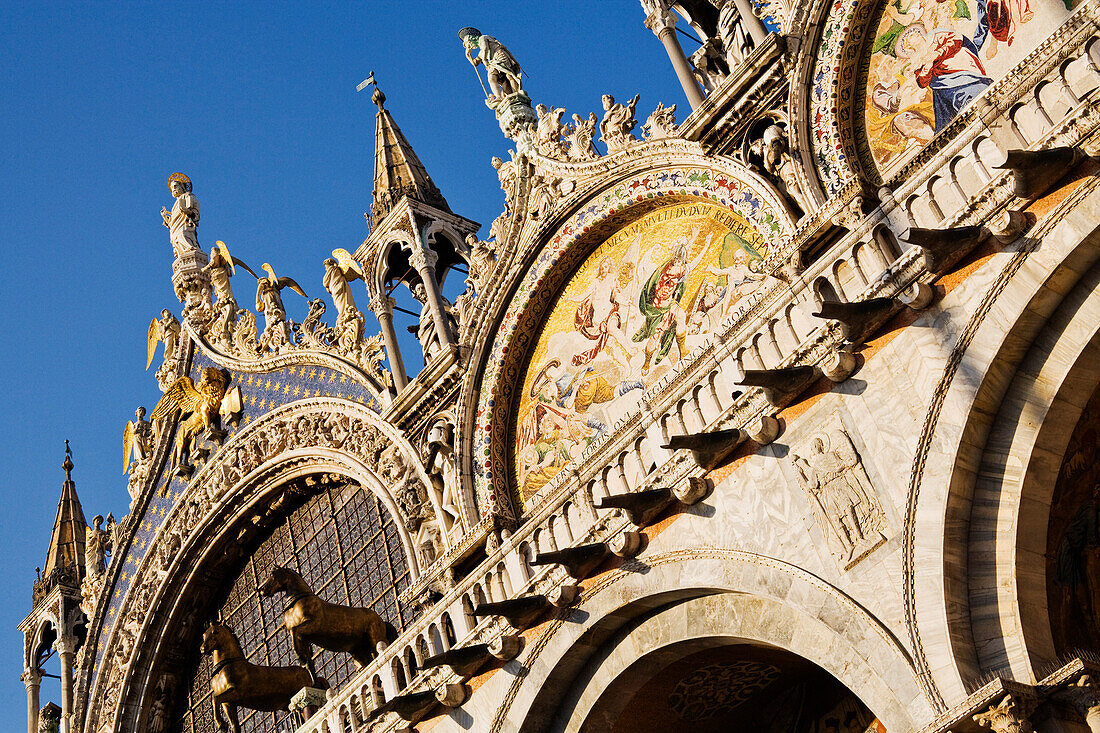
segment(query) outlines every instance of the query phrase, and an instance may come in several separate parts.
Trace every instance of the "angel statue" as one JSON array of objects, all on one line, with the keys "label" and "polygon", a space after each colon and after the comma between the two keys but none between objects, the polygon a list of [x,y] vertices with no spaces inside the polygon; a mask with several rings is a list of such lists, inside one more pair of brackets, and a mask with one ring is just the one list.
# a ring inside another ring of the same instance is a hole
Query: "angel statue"
[{"label": "angel statue", "polygon": [[154,441],[153,430],[151,422],[145,419],[146,408],[139,406],[135,413],[135,419],[127,422],[123,435],[123,458],[124,474],[130,473],[131,493],[144,480],[152,456]]},{"label": "angel statue", "polygon": [[192,182],[183,172],[175,172],[168,178],[168,186],[175,200],[171,212],[162,207],[161,213],[164,225],[169,229],[171,242],[175,257],[179,258],[183,254],[201,250],[197,238],[197,224],[199,220],[199,205],[192,191]]},{"label": "angel statue", "polygon": [[363,335],[364,321],[362,314],[356,307],[350,285],[352,281],[365,279],[365,274],[357,261],[345,249],[334,249],[331,257],[324,260],[325,272],[322,284],[332,297],[337,313],[335,328],[337,336],[337,345],[342,353],[352,355],[357,352]]},{"label": "angel statue", "polygon": [[216,300],[213,321],[211,327],[211,341],[228,350],[232,342],[238,306],[233,294],[230,279],[235,272],[234,265],[238,265],[254,277],[259,278],[244,262],[230,255],[227,245],[219,239],[211,250],[209,263],[202,269],[212,284]]},{"label": "angel statue", "polygon": [[[477,28],[467,27],[460,30],[458,34],[466,51],[466,57],[475,68],[482,63],[486,68],[489,86],[492,92],[489,96],[490,102],[498,102],[507,96],[522,92],[521,68],[517,60],[503,44],[493,37],[482,34]],[[475,49],[479,50],[477,56],[472,55]]]},{"label": "angel statue", "polygon": [[147,371],[150,366],[155,355],[158,343],[164,343],[164,361],[157,371],[156,376],[158,383],[163,391],[167,386],[178,365],[178,350],[181,334],[181,324],[168,309],[162,309],[161,317],[152,319],[147,332]]},{"label": "angel statue", "polygon": [[221,412],[231,376],[227,371],[212,367],[205,367],[199,382],[196,386],[188,375],[176,380],[160,399],[151,416],[153,420],[168,418],[178,413],[181,419],[177,428],[176,439],[171,459],[173,467],[186,464],[197,438],[202,432],[215,426],[215,420]]},{"label": "angel statue", "polygon": [[287,286],[303,297],[307,297],[303,289],[290,277],[277,277],[269,263],[265,263],[261,266],[268,276],[257,278],[256,307],[257,311],[265,315],[265,327],[259,338],[261,349],[269,349],[273,352],[277,352],[282,348],[291,344],[290,331],[280,292]]}]

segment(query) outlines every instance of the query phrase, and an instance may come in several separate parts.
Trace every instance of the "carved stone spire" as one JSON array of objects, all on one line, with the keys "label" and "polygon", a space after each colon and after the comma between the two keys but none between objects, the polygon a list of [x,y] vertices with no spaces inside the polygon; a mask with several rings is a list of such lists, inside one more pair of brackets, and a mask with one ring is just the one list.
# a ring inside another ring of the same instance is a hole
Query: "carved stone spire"
[{"label": "carved stone spire", "polygon": [[51,539],[42,576],[44,580],[49,579],[55,570],[73,568],[78,577],[83,570],[85,562],[85,534],[87,525],[71,474],[73,464],[68,441],[66,439],[66,453],[63,465],[65,477]]},{"label": "carved stone spire", "polygon": [[371,100],[377,105],[373,201],[371,209],[372,221],[379,222],[401,198],[406,196],[449,212],[448,204],[396,123],[389,111],[384,108],[385,96],[373,81],[373,73],[369,80],[375,87]]}]

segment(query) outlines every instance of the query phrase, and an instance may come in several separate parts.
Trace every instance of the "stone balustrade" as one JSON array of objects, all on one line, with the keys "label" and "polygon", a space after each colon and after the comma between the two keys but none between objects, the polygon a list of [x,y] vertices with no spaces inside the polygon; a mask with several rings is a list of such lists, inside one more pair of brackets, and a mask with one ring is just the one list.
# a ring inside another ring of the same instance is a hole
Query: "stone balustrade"
[{"label": "stone balustrade", "polygon": [[[821,301],[857,302],[874,297],[892,297],[915,308],[927,306],[927,284],[938,276],[925,268],[920,249],[900,238],[909,226],[938,229],[962,225],[983,225],[1007,242],[1020,232],[1008,225],[1008,212],[1027,206],[1012,193],[1011,173],[994,167],[1008,148],[1040,150],[1089,140],[1100,123],[1100,41],[1087,24],[1070,40],[1078,48],[1069,60],[1044,68],[1042,46],[1026,62],[1039,70],[1026,85],[997,85],[884,185],[875,211],[845,223],[845,232],[814,261],[749,297],[722,330],[644,393],[640,407],[622,418],[575,463],[562,470],[542,489],[522,526],[502,539],[475,571],[457,580],[438,602],[372,662],[331,696],[327,704],[299,728],[299,733],[344,733],[366,730],[369,711],[409,691],[440,690],[463,680],[444,668],[423,670],[425,659],[456,647],[480,643],[501,646],[519,632],[498,615],[477,620],[476,605],[539,593],[564,606],[574,597],[564,590],[575,584],[560,565],[532,566],[535,555],[593,542],[608,542],[613,548],[629,546],[625,534],[636,530],[621,510],[597,510],[601,498],[656,487],[673,487],[706,473],[691,461],[688,452],[663,449],[671,436],[737,427],[766,444],[774,437],[759,426],[779,412],[759,388],[738,385],[746,370],[815,365],[837,382],[851,369],[842,367],[848,348],[836,323],[809,315]],[[394,718],[376,729],[389,729],[400,721]],[[802,246],[798,236],[787,248]]]}]

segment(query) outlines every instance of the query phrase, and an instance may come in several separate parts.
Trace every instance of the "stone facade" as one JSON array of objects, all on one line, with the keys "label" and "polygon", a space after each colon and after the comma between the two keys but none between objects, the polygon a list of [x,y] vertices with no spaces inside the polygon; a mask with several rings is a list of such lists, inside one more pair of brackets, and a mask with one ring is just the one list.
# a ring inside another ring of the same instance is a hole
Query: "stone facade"
[{"label": "stone facade", "polygon": [[[379,91],[373,216],[366,241],[327,260],[325,285],[336,306],[331,327],[318,299],[301,325],[288,321],[281,302],[300,286],[265,265],[253,312],[236,306],[217,252],[177,251],[173,279],[183,310],[177,327],[151,326],[150,356],[165,343],[161,404],[127,430],[131,514],[87,530],[94,563],[81,555],[36,584],[34,610],[24,623],[29,732],[39,730],[39,660],[53,645],[67,661],[61,732],[214,730],[203,626],[225,623],[255,665],[298,665],[251,573],[289,561],[325,601],[372,606],[395,628],[361,666],[326,651],[316,658],[332,686],[297,693],[292,714],[253,714],[241,702],[242,730],[504,732],[675,730],[876,731],[1099,731],[1100,500],[1093,489],[1100,380],[1100,12],[1096,4],[974,0],[902,6],[870,0],[804,4],[644,0],[640,17],[664,46],[693,109],[678,122],[675,108],[604,97],[602,113],[571,115],[520,86],[519,64],[498,39],[463,28],[467,57],[496,75],[487,101],[515,152],[495,162],[506,202],[482,241],[476,224],[452,212],[390,114]],[[400,357],[390,291],[406,286],[422,305],[414,326],[425,367],[410,375]],[[59,557],[80,505],[67,482],[51,557]],[[450,303],[440,285],[455,266],[468,274],[466,291]],[[706,41],[688,58],[674,31],[680,21]],[[368,307],[356,308],[349,286],[364,280]],[[895,84],[872,73],[906,60]],[[340,588],[322,568],[340,567]]]}]

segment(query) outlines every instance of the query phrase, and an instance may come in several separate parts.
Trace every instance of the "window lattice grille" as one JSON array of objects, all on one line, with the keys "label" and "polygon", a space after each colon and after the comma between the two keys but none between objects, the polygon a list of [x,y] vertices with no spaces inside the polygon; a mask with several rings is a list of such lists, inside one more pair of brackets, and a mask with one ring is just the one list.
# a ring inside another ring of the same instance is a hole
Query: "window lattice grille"
[{"label": "window lattice grille", "polygon": [[[238,576],[225,584],[223,604],[213,613],[234,630],[249,661],[259,665],[282,666],[298,664],[291,645],[289,633],[281,626],[285,596],[261,599],[256,589],[267,579],[274,564],[295,568],[322,599],[335,603],[372,608],[399,629],[412,619],[397,606],[397,598],[409,583],[409,575],[397,528],[387,510],[370,492],[353,484],[329,488],[312,498],[279,523],[245,563]],[[196,646],[189,686],[181,691],[174,730],[178,733],[216,733],[210,687],[211,658],[199,655]],[[314,647],[314,662],[318,673],[337,688],[357,671],[350,655],[333,653]],[[287,713],[264,713],[238,708],[243,733],[271,733],[294,730]]]}]

